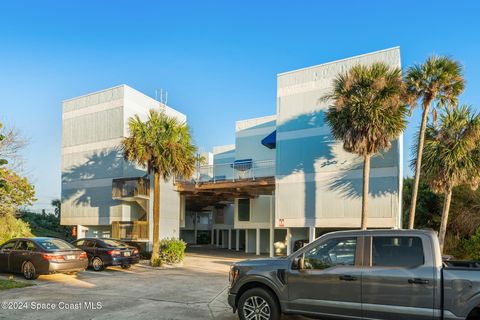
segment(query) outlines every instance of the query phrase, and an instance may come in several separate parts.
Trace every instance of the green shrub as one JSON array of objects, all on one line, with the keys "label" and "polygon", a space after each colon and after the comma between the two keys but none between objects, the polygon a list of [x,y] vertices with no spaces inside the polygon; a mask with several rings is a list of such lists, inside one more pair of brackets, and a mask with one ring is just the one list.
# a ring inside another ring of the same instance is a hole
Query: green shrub
[{"label": "green shrub", "polygon": [[473,235],[469,238],[462,241],[462,246],[465,253],[465,257],[463,258],[470,260],[480,260],[480,229],[479,227],[474,235]]},{"label": "green shrub", "polygon": [[159,261],[155,262],[154,265],[162,265],[165,263],[170,264],[174,264],[182,262],[184,258],[186,246],[185,242],[181,240],[173,238],[166,239],[160,240]]},{"label": "green shrub", "polygon": [[13,238],[22,237],[28,237],[32,236],[32,234],[29,225],[23,221],[14,217],[12,213],[0,213],[0,245],[7,241]]}]

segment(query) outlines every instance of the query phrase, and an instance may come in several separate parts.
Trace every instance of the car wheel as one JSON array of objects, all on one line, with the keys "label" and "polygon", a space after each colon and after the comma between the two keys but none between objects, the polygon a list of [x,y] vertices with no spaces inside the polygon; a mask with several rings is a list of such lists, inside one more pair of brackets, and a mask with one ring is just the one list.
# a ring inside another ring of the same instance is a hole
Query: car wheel
[{"label": "car wheel", "polygon": [[276,320],[280,319],[280,310],[278,305],[275,299],[272,294],[268,291],[264,289],[258,288],[255,288],[248,290],[241,296],[239,301],[238,308],[239,318],[242,320]]},{"label": "car wheel", "polygon": [[32,262],[28,261],[26,261],[23,265],[22,271],[25,278],[25,279],[29,280],[33,280],[37,279],[39,275],[36,272],[36,271],[35,267]]},{"label": "car wheel", "polygon": [[125,264],[127,265],[121,265],[121,268],[124,269],[128,269],[132,266],[129,264]]},{"label": "car wheel", "polygon": [[92,267],[94,271],[102,271],[104,269],[104,265],[102,259],[98,257],[94,257],[92,261]]}]

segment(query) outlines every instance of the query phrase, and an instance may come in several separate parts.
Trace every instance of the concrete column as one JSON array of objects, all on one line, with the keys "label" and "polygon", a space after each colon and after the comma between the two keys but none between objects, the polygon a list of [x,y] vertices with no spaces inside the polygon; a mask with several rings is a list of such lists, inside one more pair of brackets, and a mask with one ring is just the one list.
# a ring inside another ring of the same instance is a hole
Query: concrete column
[{"label": "concrete column", "polygon": [[216,229],[212,228],[211,235],[211,244],[214,245],[215,243],[215,230]]},{"label": "concrete column", "polygon": [[315,239],[316,238],[315,233],[315,227],[309,227],[309,242],[313,242]]},{"label": "concrete column", "polygon": [[258,227],[256,230],[256,255],[260,255],[260,230]]},{"label": "concrete column", "polygon": [[197,244],[197,234],[198,236],[197,229],[197,214],[195,211],[194,220],[194,243]]},{"label": "concrete column", "polygon": [[245,230],[245,253],[249,253],[248,251],[249,237],[249,233],[248,231],[250,230],[246,229]]},{"label": "concrete column", "polygon": [[238,229],[236,229],[236,251],[239,251],[240,239],[240,230]]},{"label": "concrete column", "polygon": [[232,247],[231,244],[231,231],[232,231],[230,227],[228,230],[228,248],[230,251]]},{"label": "concrete column", "polygon": [[269,255],[270,257],[274,257],[275,252],[274,251],[274,225],[275,225],[274,221],[273,202],[273,194],[270,198],[270,219],[269,238]]},{"label": "concrete column", "polygon": [[221,230],[219,229],[215,230],[217,231],[216,234],[216,246],[219,247],[220,245],[220,234]]},{"label": "concrete column", "polygon": [[287,228],[286,243],[287,241],[287,255],[290,255],[292,252],[291,235],[291,231],[290,228]]}]

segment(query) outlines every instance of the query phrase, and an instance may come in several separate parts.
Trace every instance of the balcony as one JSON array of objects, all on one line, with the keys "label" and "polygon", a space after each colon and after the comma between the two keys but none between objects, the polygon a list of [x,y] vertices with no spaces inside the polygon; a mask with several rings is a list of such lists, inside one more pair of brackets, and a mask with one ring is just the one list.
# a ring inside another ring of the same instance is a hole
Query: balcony
[{"label": "balcony", "polygon": [[252,161],[252,159],[241,159],[231,163],[219,164],[200,166],[198,169],[191,182],[200,183],[234,182],[244,180],[255,180],[259,178],[271,177],[275,177],[275,160],[270,160]]},{"label": "balcony", "polygon": [[112,222],[112,238],[127,241],[137,241],[141,242],[148,241],[148,221],[130,221],[124,222],[120,221]]},{"label": "balcony", "polygon": [[149,179],[145,177],[135,177],[133,178],[123,178],[113,179],[112,184],[112,198],[116,200],[133,201],[137,199],[149,199],[149,194],[150,186]]}]

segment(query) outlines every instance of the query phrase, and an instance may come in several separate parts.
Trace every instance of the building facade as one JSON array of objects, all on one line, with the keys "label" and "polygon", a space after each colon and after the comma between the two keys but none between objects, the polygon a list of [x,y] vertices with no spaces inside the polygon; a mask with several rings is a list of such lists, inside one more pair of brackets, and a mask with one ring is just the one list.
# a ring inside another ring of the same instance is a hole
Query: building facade
[{"label": "building facade", "polygon": [[[329,104],[321,98],[331,91],[334,77],[358,64],[368,64],[383,62],[392,67],[400,67],[400,48],[393,48],[363,55],[279,74],[277,78],[277,111],[275,115],[236,122],[235,158],[230,158],[234,151],[230,151],[229,163],[219,164],[214,153],[214,164],[200,168],[204,175],[196,182],[197,186],[193,191],[208,198],[212,193],[225,195],[224,201],[231,201],[234,207],[233,229],[227,232],[238,234],[226,238],[227,242],[236,242],[231,247],[257,253],[283,254],[292,252],[297,241],[308,242],[331,230],[359,228],[361,219],[362,173],[363,159],[343,150],[342,143],[333,139],[324,117]],[[401,228],[402,152],[402,135],[392,142],[391,149],[372,158],[370,177],[369,228]],[[219,228],[218,233],[223,234],[225,229]],[[219,244],[213,235],[212,242]],[[183,198],[188,203],[189,195]]]},{"label": "building facade", "polygon": [[[153,194],[152,181],[144,168],[138,167],[124,160],[119,146],[122,139],[128,135],[128,121],[135,114],[146,120],[149,109],[162,111],[185,122],[187,117],[173,109],[125,85],[112,88],[67,100],[63,102],[62,124],[62,205],[61,224],[77,226],[78,237],[88,236],[97,237],[111,237],[148,244],[153,238],[153,225],[151,224],[153,212]],[[161,181],[161,198],[160,237],[179,237],[179,224],[180,196],[175,190],[173,181]]]}]

